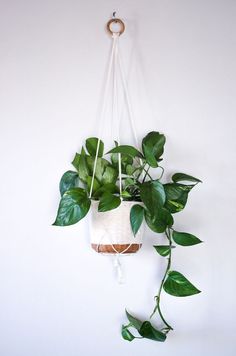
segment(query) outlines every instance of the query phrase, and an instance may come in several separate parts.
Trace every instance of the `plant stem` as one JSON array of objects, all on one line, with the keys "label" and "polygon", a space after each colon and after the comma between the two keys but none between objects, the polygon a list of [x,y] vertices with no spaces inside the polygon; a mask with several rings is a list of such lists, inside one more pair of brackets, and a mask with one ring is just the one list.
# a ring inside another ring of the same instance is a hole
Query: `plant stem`
[{"label": "plant stem", "polygon": [[145,179],[147,175],[150,179],[151,180],[153,180],[149,173],[148,172],[148,171],[150,167],[146,170],[144,167],[143,169],[145,172]]},{"label": "plant stem", "polygon": [[144,183],[147,176],[147,174],[150,178],[150,176],[148,172],[150,168],[150,164],[147,169],[146,171],[145,169],[145,174],[143,179],[142,182],[143,183]]},{"label": "plant stem", "polygon": [[166,277],[170,269],[171,265],[171,260],[172,248],[171,250],[172,244],[171,237],[169,229],[169,227],[165,232],[167,238],[169,242],[170,253],[169,251],[169,253],[167,266],[163,277],[159,288],[158,293],[155,297],[156,301],[156,305],[150,317],[150,318],[158,311],[160,317],[164,324],[171,330],[173,330],[173,328],[168,324],[163,315],[160,307],[161,295],[161,294]]},{"label": "plant stem", "polygon": [[164,173],[164,168],[161,166],[159,166],[157,167],[162,169],[162,172],[159,178],[158,177],[159,181],[162,177]]},{"label": "plant stem", "polygon": [[[145,178],[146,178],[147,174],[151,181],[152,180],[153,180],[149,173],[148,172],[148,171],[150,167],[150,165],[146,171],[145,167],[146,163],[145,164],[136,168],[133,173],[134,175],[134,172],[140,169],[141,169],[141,170],[136,179],[137,181],[141,175],[144,170],[145,174]],[[143,179],[142,184],[144,181]]]}]

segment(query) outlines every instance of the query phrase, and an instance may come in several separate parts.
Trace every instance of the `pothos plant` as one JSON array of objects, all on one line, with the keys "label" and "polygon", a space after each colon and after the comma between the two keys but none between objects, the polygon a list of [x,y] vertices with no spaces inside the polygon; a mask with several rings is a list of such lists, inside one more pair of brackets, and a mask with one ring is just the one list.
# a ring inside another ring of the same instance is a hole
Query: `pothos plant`
[{"label": "pothos plant", "polygon": [[[67,171],[62,177],[60,183],[61,198],[56,219],[53,225],[62,226],[68,226],[76,223],[86,216],[90,208],[91,200],[99,200],[98,211],[105,212],[116,208],[120,205],[122,200],[131,201],[137,201],[137,204],[133,205],[130,211],[130,220],[132,231],[135,236],[144,220],[149,228],[156,233],[166,235],[166,244],[153,246],[157,253],[167,259],[167,265],[157,293],[155,297],[155,305],[149,320],[141,321],[126,311],[128,324],[122,326],[121,334],[124,339],[130,341],[136,338],[145,338],[163,342],[173,328],[163,315],[161,308],[161,299],[163,290],[172,296],[183,297],[194,295],[201,292],[183,274],[171,269],[172,257],[172,251],[175,244],[186,247],[198,244],[202,242],[199,238],[190,233],[175,231],[174,226],[174,220],[173,215],[181,211],[185,208],[190,191],[201,181],[197,178],[183,173],[175,173],[172,177],[170,182],[166,183],[161,182],[164,170],[161,164],[166,137],[158,132],[150,132],[142,139],[142,151],[130,145],[119,145],[115,142],[114,147],[104,156],[104,144],[100,139],[93,137],[87,139],[80,153],[76,153],[72,163],[77,171]],[[158,313],[163,326],[156,328],[150,321]],[[118,189],[119,159],[121,164],[122,192]],[[150,173],[150,168],[156,169],[158,176],[154,178]],[[93,179],[93,173],[95,162],[96,166]],[[135,335],[131,329],[137,330]],[[91,187],[92,180],[94,180],[92,190]]]}]

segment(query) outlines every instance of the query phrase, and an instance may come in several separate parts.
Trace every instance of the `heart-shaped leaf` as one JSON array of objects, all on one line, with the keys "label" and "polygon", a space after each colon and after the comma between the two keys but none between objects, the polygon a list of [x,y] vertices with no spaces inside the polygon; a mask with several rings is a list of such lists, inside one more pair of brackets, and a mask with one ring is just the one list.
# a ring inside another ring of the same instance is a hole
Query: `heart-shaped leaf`
[{"label": "heart-shaped leaf", "polygon": [[144,138],[142,142],[142,147],[145,158],[147,162],[150,166],[154,168],[158,166],[158,161],[163,153],[164,149],[165,141],[165,137],[164,135],[154,131],[149,133],[144,137]]},{"label": "heart-shaped leaf", "polygon": [[182,232],[173,231],[173,232],[172,236],[174,241],[178,244],[182,246],[190,246],[198,244],[202,242],[200,239],[193,235],[188,233]]},{"label": "heart-shaped leaf", "polygon": [[166,337],[166,335],[152,326],[152,325],[149,321],[145,321],[143,322],[140,320],[134,317],[126,311],[126,314],[131,326],[133,326],[139,333],[142,337],[153,340],[162,342],[165,341]]},{"label": "heart-shaped leaf", "polygon": [[165,208],[167,208],[171,213],[175,213],[179,212],[184,209],[185,206],[187,202],[189,191],[195,186],[193,185],[185,185],[177,183],[167,183],[169,184],[164,184],[164,188],[166,196]]},{"label": "heart-shaped leaf", "polygon": [[68,191],[66,191],[62,197],[60,202],[56,219],[53,225],[60,226],[66,226],[74,224],[81,220],[86,215],[89,210],[91,202],[87,195],[86,191],[81,188],[73,188]]},{"label": "heart-shaped leaf", "polygon": [[103,155],[104,149],[104,145],[103,141],[102,141],[95,137],[91,137],[86,140],[86,148],[89,154],[94,157],[96,156],[97,151],[98,149],[98,157],[102,157]]},{"label": "heart-shaped leaf", "polygon": [[169,294],[174,296],[181,297],[189,296],[200,293],[201,291],[196,288],[189,280],[180,273],[176,271],[170,271],[167,278],[164,283],[163,287],[165,291]]},{"label": "heart-shaped leaf", "polygon": [[165,193],[163,185],[157,180],[153,180],[155,181],[149,181],[144,183],[140,185],[140,194],[141,198],[145,205],[148,209],[150,211],[151,215],[155,215],[155,212],[163,206],[165,202]]},{"label": "heart-shaped leaf", "polygon": [[101,197],[99,202],[98,209],[99,212],[104,212],[112,210],[116,208],[120,205],[121,201],[120,197],[114,195],[108,192],[105,192]]},{"label": "heart-shaped leaf", "polygon": [[153,151],[152,147],[146,146],[143,142],[142,147],[143,153],[147,163],[152,167],[154,168],[158,167],[158,164],[157,159],[156,159],[154,154]]},{"label": "heart-shaped leaf", "polygon": [[59,187],[61,196],[67,191],[75,187],[78,181],[78,173],[73,171],[72,171],[68,170],[70,171],[65,172],[62,177],[60,181]]},{"label": "heart-shaped leaf", "polygon": [[139,331],[139,333],[142,337],[156,341],[163,342],[166,340],[166,335],[162,332],[153,327],[152,324],[148,321],[144,321]]},{"label": "heart-shaped leaf", "polygon": [[131,226],[134,236],[135,236],[139,229],[143,221],[144,215],[144,209],[141,205],[137,204],[135,205],[133,205],[130,212],[130,220]]},{"label": "heart-shaped leaf", "polygon": [[186,182],[184,181],[191,182],[197,182],[195,183],[203,182],[197,178],[194,177],[183,173],[177,173],[172,176],[172,181],[175,182]]},{"label": "heart-shaped leaf", "polygon": [[172,216],[168,210],[164,208],[160,208],[156,210],[155,215],[151,215],[147,210],[145,213],[145,219],[150,229],[155,232],[160,233],[164,232],[168,226],[170,226],[169,227],[173,225],[174,221]]}]

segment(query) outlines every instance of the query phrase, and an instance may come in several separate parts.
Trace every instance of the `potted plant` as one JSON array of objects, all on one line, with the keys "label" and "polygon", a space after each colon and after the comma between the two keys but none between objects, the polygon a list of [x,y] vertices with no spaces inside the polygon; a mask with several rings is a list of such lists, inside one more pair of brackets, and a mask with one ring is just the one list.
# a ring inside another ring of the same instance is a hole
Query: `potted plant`
[{"label": "potted plant", "polygon": [[[175,173],[172,177],[170,182],[163,184],[162,180],[164,169],[160,164],[164,150],[165,140],[165,135],[152,131],[143,138],[141,150],[129,145],[118,145],[116,141],[114,147],[104,155],[104,144],[100,139],[93,137],[87,139],[80,153],[76,153],[72,163],[77,171],[67,171],[62,177],[60,183],[61,198],[56,219],[53,225],[62,226],[68,226],[76,223],[85,217],[91,208],[92,214],[92,221],[96,221],[92,229],[92,246],[97,252],[116,253],[134,253],[141,247],[143,222],[154,232],[165,234],[167,241],[165,245],[158,245],[154,246],[155,251],[160,255],[167,258],[167,266],[157,294],[155,298],[155,306],[149,320],[143,321],[139,320],[126,311],[129,323],[122,326],[122,335],[125,340],[131,341],[135,338],[146,338],[158,341],[165,341],[168,332],[173,329],[163,316],[160,305],[162,290],[173,296],[183,297],[201,293],[181,272],[171,270],[172,250],[175,244],[185,246],[191,246],[203,242],[198,238],[190,233],[175,231],[174,226],[174,220],[173,215],[181,211],[185,208],[190,191],[201,181],[195,177],[182,173]],[[150,320],[157,312],[163,324],[161,328],[154,327]],[[158,173],[155,178],[150,174],[150,170]],[[136,337],[129,329],[136,329]],[[100,236],[96,241],[96,233]]]}]

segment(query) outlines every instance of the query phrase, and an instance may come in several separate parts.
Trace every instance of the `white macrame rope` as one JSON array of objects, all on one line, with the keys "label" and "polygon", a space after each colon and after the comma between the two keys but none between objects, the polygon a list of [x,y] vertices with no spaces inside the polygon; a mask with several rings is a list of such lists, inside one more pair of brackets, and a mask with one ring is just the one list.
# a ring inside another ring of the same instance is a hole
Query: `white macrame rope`
[{"label": "white macrame rope", "polygon": [[[105,89],[103,104],[101,112],[101,124],[99,127],[99,133],[93,171],[91,184],[89,196],[91,199],[94,184],[95,176],[100,145],[101,140],[100,138],[104,120],[105,112],[108,96],[109,83],[111,79],[112,68],[113,70],[113,89],[112,112],[112,120],[116,120],[118,122],[117,137],[118,144],[120,144],[120,115],[118,115],[118,109],[117,86],[118,72],[117,70],[119,66],[126,102],[132,131],[134,136],[136,146],[138,146],[138,141],[134,123],[134,116],[128,89],[127,81],[126,81],[123,67],[123,63],[121,57],[118,44],[119,40],[119,34],[113,34],[112,38],[113,38],[112,48],[109,65],[107,78],[106,82]],[[121,154],[118,154],[119,185],[120,197],[122,192],[122,184],[121,161]],[[140,164],[142,164],[142,159],[139,159]]]},{"label": "white macrame rope", "polygon": [[[118,89],[117,85],[118,75],[117,70],[118,50],[118,45],[119,35],[115,34],[113,34],[113,40],[115,43],[114,55],[113,66],[113,88],[112,109],[112,120],[119,123],[118,124],[117,135],[117,140],[119,146],[120,144],[120,138],[119,127],[120,117],[118,111]],[[118,153],[118,166],[119,182],[119,186],[120,198],[122,201],[122,180],[121,159],[121,155],[122,154]]]},{"label": "white macrame rope", "polygon": [[98,141],[97,145],[95,158],[93,171],[91,185],[90,189],[89,198],[91,198],[94,184],[95,175],[97,164],[98,155],[100,146],[101,138],[101,132],[103,125],[104,120],[104,116],[108,98],[108,92],[110,80],[111,78],[113,63],[114,54],[116,42],[117,41],[113,40],[111,52],[110,59],[108,67],[107,77],[105,85],[104,96],[100,117],[100,124],[98,130]]},{"label": "white macrame rope", "polygon": [[[105,114],[105,110],[107,105],[108,100],[109,84],[112,79],[112,114],[111,133],[113,133],[113,123],[115,122],[117,125],[117,131],[116,140],[120,146],[120,130],[121,116],[118,112],[118,71],[120,72],[121,82],[123,87],[124,93],[124,102],[126,102],[127,107],[128,111],[128,115],[133,135],[134,135],[135,143],[138,147],[138,141],[136,132],[134,124],[134,117],[129,94],[128,89],[127,81],[126,81],[118,43],[119,43],[119,34],[113,34],[112,38],[113,38],[109,64],[108,69],[107,76],[104,93],[104,96],[100,118],[99,132],[95,158],[94,163],[92,178],[89,196],[91,199],[92,195],[93,189],[98,158],[100,145],[101,141],[101,135],[103,127]],[[121,252],[117,251],[114,245],[115,245],[113,241],[110,241],[113,251],[114,249],[115,257],[114,265],[117,271],[117,275],[119,283],[123,283],[123,275],[122,271],[121,264],[119,257],[129,250],[133,243],[131,243]],[[120,197],[122,200],[122,176],[121,159],[121,155],[122,154],[118,153],[118,159],[119,187]],[[103,235],[97,247],[97,252],[99,252],[99,248],[102,242],[104,235]],[[143,160],[140,160],[141,165]],[[141,246],[139,243],[139,250]]]},{"label": "white macrame rope", "polygon": [[[102,241],[105,237],[109,239],[110,240],[110,244],[115,254],[114,259],[114,263],[113,263],[116,270],[118,282],[119,284],[123,284],[125,281],[124,272],[123,274],[122,265],[120,260],[120,256],[125,254],[131,246],[132,244],[131,242],[123,251],[119,252],[115,247],[113,243],[113,241],[111,241],[109,233],[104,225],[103,224],[103,228],[105,232],[102,236],[96,250],[99,254],[100,253],[99,249],[102,244]],[[138,251],[139,251],[141,247],[141,243],[137,244],[139,245]],[[109,254],[105,253],[102,253],[102,255],[110,255],[110,252]],[[127,256],[131,255],[129,254],[125,255]]]},{"label": "white macrame rope", "polygon": [[125,74],[121,57],[120,51],[118,51],[118,62],[120,70],[123,87],[127,105],[129,116],[131,127],[134,137],[136,146],[138,147],[138,140],[136,131],[134,123],[134,116],[133,112],[130,98],[128,88],[127,82],[125,78]]},{"label": "white macrame rope", "polygon": [[[134,116],[130,98],[127,81],[125,75],[123,63],[120,52],[119,51],[118,57],[118,61],[120,69],[122,82],[123,84],[124,92],[128,110],[131,127],[134,137],[136,146],[138,147],[138,140],[136,131],[134,123]],[[139,158],[139,161],[142,166],[143,162],[141,158]],[[141,177],[143,177],[143,173],[142,172]]]}]

